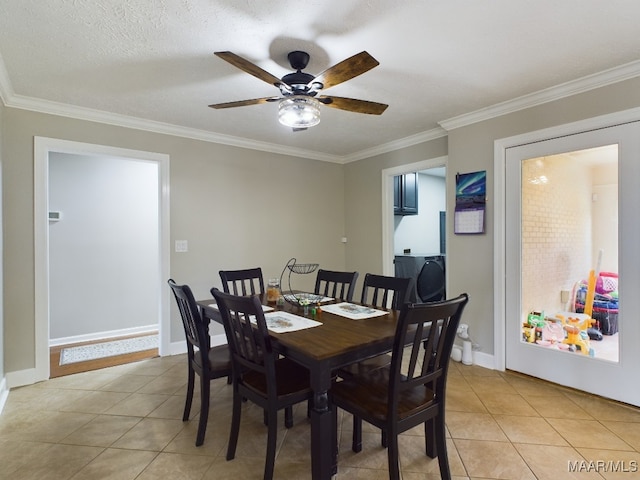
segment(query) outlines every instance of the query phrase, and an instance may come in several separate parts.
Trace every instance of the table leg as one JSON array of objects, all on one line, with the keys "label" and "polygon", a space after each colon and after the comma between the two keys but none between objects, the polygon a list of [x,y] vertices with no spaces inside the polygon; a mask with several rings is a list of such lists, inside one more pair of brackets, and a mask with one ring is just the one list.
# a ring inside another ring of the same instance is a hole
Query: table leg
[{"label": "table leg", "polygon": [[[313,480],[330,480],[337,472],[337,436],[334,427],[334,422],[327,388],[319,387],[318,389],[314,388],[312,409],[310,413],[311,429],[311,446],[312,476]],[[325,383],[320,379],[315,378],[321,384]],[[312,374],[312,389],[314,386],[314,379]]]}]

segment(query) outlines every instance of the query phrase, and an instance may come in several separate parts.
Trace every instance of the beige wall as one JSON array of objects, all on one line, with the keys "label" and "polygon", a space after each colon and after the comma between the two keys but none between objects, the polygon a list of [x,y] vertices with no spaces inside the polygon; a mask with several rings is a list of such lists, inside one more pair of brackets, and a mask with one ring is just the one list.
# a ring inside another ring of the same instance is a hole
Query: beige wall
[{"label": "beige wall", "polygon": [[[493,294],[494,244],[494,144],[496,140],[628,109],[640,106],[640,79],[632,79],[574,96],[452,130],[446,138],[346,165],[345,172],[346,203],[345,208],[349,245],[347,251],[348,268],[363,271],[381,269],[381,221],[380,217],[381,191],[380,179],[382,169],[448,154],[447,173],[447,192],[455,191],[455,174],[483,170],[487,170],[487,196],[486,235],[453,235],[451,222],[447,226],[447,272],[449,297],[461,292],[468,292],[471,300],[465,311],[464,321],[469,324],[474,341],[480,345],[483,353],[493,354],[494,318],[495,311]],[[455,204],[454,196],[449,192],[447,201],[447,211],[453,211]]]},{"label": "beige wall", "polygon": [[[171,246],[176,239],[189,240],[189,253],[171,253],[171,276],[179,282],[190,283],[197,297],[209,298],[209,288],[219,285],[218,270],[261,266],[266,277],[279,275],[287,260],[292,257],[307,262],[317,262],[326,268],[345,268],[345,248],[341,241],[344,231],[344,177],[342,165],[250,150],[14,109],[4,108],[4,177],[3,175],[5,234],[4,267],[5,283],[4,287],[5,349],[5,373],[34,368],[34,297],[33,138],[39,136],[161,153],[170,155]],[[181,341],[183,335],[176,309],[172,313],[171,342]]]},{"label": "beige wall", "polygon": [[[368,272],[381,274],[383,270],[382,259],[382,170],[390,168],[414,163],[447,155],[447,138],[443,137],[432,141],[345,165],[345,203],[344,208],[346,219],[346,233],[348,238],[347,251],[347,269],[359,271],[363,275]],[[360,293],[357,287],[356,294]]]},{"label": "beige wall", "polygon": [[[483,235],[453,235],[450,222],[447,228],[447,269],[450,295],[465,291],[472,298],[465,312],[465,322],[470,325],[474,339],[488,355],[494,352],[493,337],[494,200],[493,169],[495,140],[640,106],[640,78],[627,81],[450,131],[449,136],[404,149],[351,163],[344,166],[260,152],[6,108],[4,112],[3,177],[4,199],[4,274],[5,372],[34,367],[33,216],[33,135],[165,153],[171,155],[171,239],[189,239],[190,253],[171,255],[171,275],[178,280],[192,283],[197,295],[205,295],[209,287],[218,282],[217,269],[262,265],[266,276],[277,275],[288,258],[294,256],[303,261],[317,261],[327,268],[345,268],[362,272],[382,272],[381,197],[381,173],[384,169],[448,155],[447,192],[454,192],[455,172],[487,171],[487,233]],[[172,341],[179,339],[181,334],[177,316],[173,315]],[[448,194],[447,211],[454,211],[454,195]],[[346,246],[339,242],[342,235],[349,237]]]}]

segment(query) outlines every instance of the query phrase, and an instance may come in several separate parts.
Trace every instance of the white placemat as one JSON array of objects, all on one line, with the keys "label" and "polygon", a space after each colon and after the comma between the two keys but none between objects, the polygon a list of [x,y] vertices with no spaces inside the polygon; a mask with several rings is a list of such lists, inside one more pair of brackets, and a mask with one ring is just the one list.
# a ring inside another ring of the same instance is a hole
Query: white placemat
[{"label": "white placemat", "polygon": [[356,320],[371,318],[388,314],[388,311],[379,310],[369,307],[346,302],[332,304],[322,306],[322,310],[331,313]]},{"label": "white placemat", "polygon": [[277,311],[265,314],[266,325],[269,330],[275,333],[284,333],[315,327],[321,325],[323,323],[303,317],[302,317],[283,311]]}]

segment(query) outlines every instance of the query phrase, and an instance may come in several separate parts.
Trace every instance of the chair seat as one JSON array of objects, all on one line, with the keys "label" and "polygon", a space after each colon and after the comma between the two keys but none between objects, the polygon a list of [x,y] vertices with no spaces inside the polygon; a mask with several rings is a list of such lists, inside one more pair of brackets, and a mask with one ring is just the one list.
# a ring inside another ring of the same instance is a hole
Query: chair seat
[{"label": "chair seat", "polygon": [[214,375],[220,373],[220,376],[226,376],[231,370],[231,358],[229,349],[227,345],[222,345],[211,348],[208,353],[208,357],[211,371]]},{"label": "chair seat", "polygon": [[[293,395],[304,397],[310,393],[310,386],[309,371],[305,368],[294,362],[286,358],[281,358],[275,361],[277,384],[277,397],[285,397]],[[267,388],[266,377],[254,371],[250,371],[243,375],[243,383],[260,394],[266,396],[267,394]]]},{"label": "chair seat", "polygon": [[[370,421],[374,419],[384,423],[388,418],[389,378],[389,368],[380,368],[367,374],[354,376],[332,385],[332,397],[335,404],[341,407],[346,406],[348,410],[355,413],[362,418]],[[400,420],[427,409],[434,403],[435,397],[434,391],[423,385],[401,392],[398,396],[398,415]]]}]

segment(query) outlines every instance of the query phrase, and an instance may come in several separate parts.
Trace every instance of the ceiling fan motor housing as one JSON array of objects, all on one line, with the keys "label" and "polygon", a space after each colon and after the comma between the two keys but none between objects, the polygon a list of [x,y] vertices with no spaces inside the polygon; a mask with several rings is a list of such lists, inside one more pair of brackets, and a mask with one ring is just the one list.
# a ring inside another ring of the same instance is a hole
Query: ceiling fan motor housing
[{"label": "ceiling fan motor housing", "polygon": [[301,51],[293,51],[288,54],[288,59],[292,68],[297,71],[283,76],[282,81],[291,87],[292,92],[283,92],[284,95],[306,95],[304,94],[315,95],[317,92],[317,88],[310,92],[309,86],[315,77],[313,75],[300,71],[307,67],[310,56],[308,53]]},{"label": "ceiling fan motor housing", "polygon": [[308,64],[310,57],[308,53],[303,51],[293,51],[288,54],[288,59],[291,66],[294,70],[301,70],[305,69]]}]

